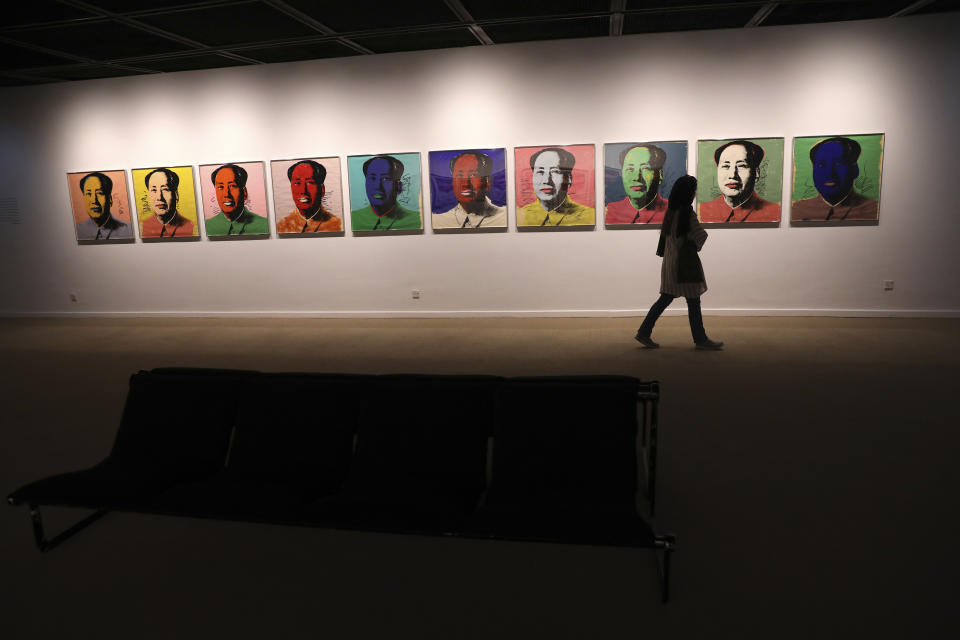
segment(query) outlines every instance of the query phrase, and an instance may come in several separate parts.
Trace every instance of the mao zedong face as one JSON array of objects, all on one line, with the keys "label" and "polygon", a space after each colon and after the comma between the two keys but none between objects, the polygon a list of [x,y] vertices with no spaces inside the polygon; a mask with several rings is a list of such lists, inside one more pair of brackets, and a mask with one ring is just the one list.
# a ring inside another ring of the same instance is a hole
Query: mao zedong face
[{"label": "mao zedong face", "polygon": [[399,179],[395,174],[392,164],[387,158],[373,158],[367,168],[365,175],[365,186],[368,199],[374,209],[380,211],[391,209],[396,202],[397,196],[400,190]]},{"label": "mao zedong face", "polygon": [[306,217],[317,211],[321,203],[325,190],[323,183],[318,179],[315,171],[311,165],[306,163],[300,163],[293,168],[290,177],[290,186],[294,203],[299,212]]},{"label": "mao zedong face", "polygon": [[242,211],[247,197],[247,191],[245,187],[241,187],[233,169],[229,167],[224,167],[218,170],[214,181],[217,200],[220,208],[227,218],[232,219]]},{"label": "mao zedong face", "polygon": [[721,154],[717,166],[717,181],[721,192],[728,202],[740,203],[747,199],[753,191],[757,176],[757,169],[749,162],[747,148],[739,144],[729,145]]},{"label": "mao zedong face", "polygon": [[655,196],[658,190],[661,178],[659,169],[654,167],[653,159],[650,149],[641,146],[630,150],[624,157],[621,174],[622,183],[626,194],[634,203],[646,201]]},{"label": "mao zedong face", "polygon": [[147,183],[148,199],[151,207],[158,218],[166,219],[170,213],[176,211],[177,201],[177,193],[169,183],[169,179],[165,172],[161,171],[156,171],[151,174]]},{"label": "mao zedong face", "polygon": [[554,209],[564,201],[572,181],[570,168],[561,167],[560,156],[556,151],[544,151],[539,154],[533,165],[532,182],[534,192],[545,210],[550,211]]},{"label": "mao zedong face", "polygon": [[482,174],[479,160],[475,155],[465,154],[457,159],[453,165],[452,178],[452,185],[455,196],[459,203],[466,204],[484,200],[489,186],[488,177]]},{"label": "mao zedong face", "polygon": [[841,141],[828,141],[819,145],[813,156],[813,179],[816,188],[825,200],[835,204],[847,196],[859,174],[859,169],[855,159]]},{"label": "mao zedong face", "polygon": [[82,188],[85,208],[92,219],[97,220],[110,215],[110,209],[112,202],[112,197],[108,190],[97,175],[90,175],[85,178]]}]

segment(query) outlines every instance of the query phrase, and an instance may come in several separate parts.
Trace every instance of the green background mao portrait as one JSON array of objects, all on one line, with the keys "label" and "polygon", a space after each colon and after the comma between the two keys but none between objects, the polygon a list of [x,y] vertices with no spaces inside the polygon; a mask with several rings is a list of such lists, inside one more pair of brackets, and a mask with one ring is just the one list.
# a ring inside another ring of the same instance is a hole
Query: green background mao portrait
[{"label": "green background mao portrait", "polygon": [[830,135],[795,137],[793,143],[793,170],[791,223],[812,223],[841,224],[847,221],[858,221],[862,224],[878,222],[884,145],[884,134],[859,134],[855,135]]},{"label": "green background mao portrait", "polygon": [[348,168],[352,231],[358,232],[375,232],[414,231],[423,229],[421,197],[421,177],[420,154],[415,152],[348,156]]},{"label": "green background mao portrait", "polygon": [[[780,223],[783,177],[784,138],[773,138],[736,138],[699,140],[697,156],[697,197],[699,219],[705,223]],[[736,145],[737,141],[746,142],[748,147],[755,145],[762,150],[762,158],[755,167],[756,152],[748,153],[743,145]],[[745,154],[748,166],[737,169],[738,158],[742,159]],[[719,165],[714,153],[725,145],[729,145],[721,154]]]}]

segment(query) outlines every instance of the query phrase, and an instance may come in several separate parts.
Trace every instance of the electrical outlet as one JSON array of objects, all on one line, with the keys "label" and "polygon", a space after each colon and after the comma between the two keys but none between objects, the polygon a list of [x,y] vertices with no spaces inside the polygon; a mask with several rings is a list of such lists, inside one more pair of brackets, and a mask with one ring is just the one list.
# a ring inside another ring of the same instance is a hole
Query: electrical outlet
[{"label": "electrical outlet", "polygon": [[69,298],[72,303],[77,303],[78,301],[78,297],[76,293],[69,293]]},{"label": "electrical outlet", "polygon": [[422,292],[418,289],[412,289],[411,294],[413,299],[420,299],[421,293]]},{"label": "electrical outlet", "polygon": [[894,288],[894,281],[892,280],[883,280],[882,286],[884,291],[892,291]]}]

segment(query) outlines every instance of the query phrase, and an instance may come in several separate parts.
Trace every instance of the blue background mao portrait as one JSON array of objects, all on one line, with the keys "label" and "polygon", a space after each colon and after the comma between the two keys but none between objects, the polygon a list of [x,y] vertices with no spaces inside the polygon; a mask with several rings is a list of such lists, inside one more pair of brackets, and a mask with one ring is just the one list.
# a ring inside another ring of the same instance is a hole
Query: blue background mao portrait
[{"label": "blue background mao portrait", "polygon": [[430,151],[429,156],[430,182],[431,194],[431,211],[435,214],[444,213],[457,205],[457,200],[453,191],[450,164],[451,159],[466,151],[476,151],[488,155],[491,159],[493,164],[491,174],[490,186],[487,195],[493,204],[497,206],[506,206],[507,192],[505,162],[505,148],[496,149],[468,149],[444,151]]},{"label": "blue background mao portrait", "polygon": [[[387,153],[374,155],[389,155],[401,161],[405,165],[401,180],[403,188],[397,199],[398,204],[409,211],[421,212],[421,200],[420,196],[421,180],[420,153]],[[360,156],[348,156],[350,206],[351,210],[363,209],[369,205],[363,171],[363,163],[373,155],[364,155]]]},{"label": "blue background mao portrait", "polygon": [[[604,145],[604,203],[609,204],[622,200],[626,197],[621,178],[621,169],[619,155],[625,149],[644,142],[632,142],[628,143],[609,143]],[[687,160],[688,146],[687,142],[648,142],[664,150],[667,156],[663,169],[663,181],[658,190],[660,195],[667,199],[676,179],[687,174]]]}]

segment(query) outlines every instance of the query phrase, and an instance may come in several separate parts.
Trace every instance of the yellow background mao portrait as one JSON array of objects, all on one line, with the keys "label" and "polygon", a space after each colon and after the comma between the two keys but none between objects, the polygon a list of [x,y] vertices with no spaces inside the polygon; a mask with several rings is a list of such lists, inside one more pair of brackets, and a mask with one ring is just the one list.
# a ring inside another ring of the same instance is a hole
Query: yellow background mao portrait
[{"label": "yellow background mao portrait", "polygon": [[158,168],[165,168],[174,172],[180,178],[177,190],[178,197],[176,206],[177,212],[190,224],[184,225],[188,232],[185,236],[199,237],[199,226],[197,222],[197,211],[196,196],[192,166],[169,166],[165,167],[154,167],[132,170],[135,198],[135,206],[141,238],[156,237],[156,234],[145,233],[144,223],[153,219],[156,215],[145,181],[146,176]]}]

